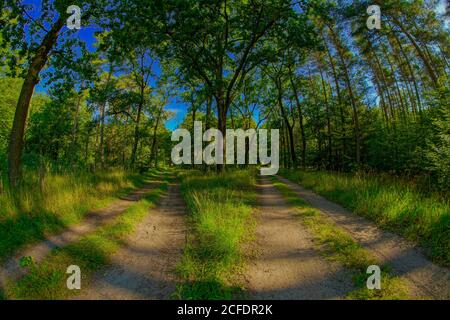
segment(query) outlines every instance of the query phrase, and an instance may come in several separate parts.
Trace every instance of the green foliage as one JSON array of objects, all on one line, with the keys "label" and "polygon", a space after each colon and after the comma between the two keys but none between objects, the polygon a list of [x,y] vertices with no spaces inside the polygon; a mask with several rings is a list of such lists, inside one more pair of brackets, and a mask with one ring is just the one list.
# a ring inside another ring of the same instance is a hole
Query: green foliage
[{"label": "green foliage", "polygon": [[[193,116],[205,122],[208,111],[210,126],[280,128],[282,164],[286,167],[299,165],[343,171],[373,170],[390,171],[410,177],[430,177],[427,192],[436,189],[447,191],[450,185],[450,116],[448,106],[448,30],[433,8],[434,1],[375,1],[383,6],[383,28],[374,32],[366,29],[366,9],[373,1],[305,1],[267,0],[261,2],[192,0],[180,1],[124,1],[98,0],[81,3],[83,28],[88,25],[96,30],[94,50],[73,30],[67,30],[51,43],[50,57],[34,80],[41,80],[45,94],[34,94],[29,118],[20,119],[25,128],[23,160],[23,182],[13,191],[5,183],[8,140],[22,83],[18,78],[26,75],[49,28],[66,19],[69,0],[52,1],[30,16],[23,1],[5,0],[0,15],[0,207],[0,260],[26,243],[32,242],[81,219],[87,210],[106,203],[124,189],[134,186],[136,177],[123,171],[130,168],[142,171],[169,163],[171,150],[170,132],[164,125],[173,113],[166,110],[171,97],[176,96],[188,104],[188,112],[180,127],[191,129]],[[179,297],[232,297],[235,292],[231,271],[242,262],[240,246],[250,231],[243,226],[251,220],[249,196],[241,189],[252,188],[254,181],[250,175],[235,172],[224,176],[186,177],[183,188],[191,211],[190,223],[195,231],[194,239],[189,240],[180,270],[187,282],[179,286]],[[296,172],[294,178],[379,223],[425,245],[439,261],[449,262],[449,208],[447,202],[384,178]],[[41,281],[56,284],[61,280],[51,267],[48,273],[39,269],[29,283]],[[339,236],[333,249],[350,255],[357,250]],[[125,168],[110,174],[102,171],[119,166]],[[95,238],[93,247],[102,247],[103,239]],[[94,255],[92,260],[100,266],[104,261]],[[109,241],[101,251],[110,252]],[[328,228],[324,226],[324,237],[329,239]]]},{"label": "green foliage", "polygon": [[1,160],[5,159],[6,152],[7,148],[7,144],[12,124],[14,113],[15,108],[20,91],[21,86],[23,81],[20,79],[8,78],[0,77],[0,91],[2,98],[0,101],[0,158]]},{"label": "green foliage", "polygon": [[183,281],[178,287],[174,297],[184,299],[233,299],[240,295],[240,285],[237,276],[244,260],[244,250],[243,245],[251,238],[254,223],[252,215],[253,210],[251,206],[254,200],[255,179],[250,171],[234,171],[222,175],[186,174],[182,183],[182,191],[189,208],[188,224],[192,232],[188,239],[182,260],[177,269]]},{"label": "green foliage", "polygon": [[436,176],[436,179],[443,190],[450,190],[450,106],[446,105],[441,112],[438,113],[438,117],[433,120],[433,123],[435,127],[435,140],[429,140],[427,151],[425,155],[429,163],[430,169]]},{"label": "green foliage", "polygon": [[27,267],[32,266],[34,263],[33,258],[30,256],[25,256],[21,258],[19,262],[20,267],[24,268]]},{"label": "green foliage", "polygon": [[[0,94],[2,98],[0,101],[0,170],[4,165],[4,161],[6,158],[6,154],[8,146],[8,141],[11,129],[18,97],[22,86],[23,80],[18,78],[9,78],[0,76]],[[43,94],[35,94],[31,102],[30,114],[42,109],[43,105],[48,101],[48,97]]]}]

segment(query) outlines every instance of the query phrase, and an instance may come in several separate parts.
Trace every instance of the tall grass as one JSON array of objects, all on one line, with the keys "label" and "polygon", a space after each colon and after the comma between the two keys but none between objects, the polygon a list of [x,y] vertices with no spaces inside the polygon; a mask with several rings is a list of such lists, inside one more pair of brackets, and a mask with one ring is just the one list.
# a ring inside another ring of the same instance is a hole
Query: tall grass
[{"label": "tall grass", "polygon": [[191,230],[178,271],[184,282],[178,286],[176,297],[186,299],[229,299],[239,296],[240,288],[239,280],[236,276],[243,264],[244,258],[243,246],[245,242],[251,238],[254,222],[252,215],[252,207],[255,197],[255,179],[249,171],[235,171],[220,175],[211,174],[207,175],[200,174],[185,176],[182,183],[182,191],[188,206],[189,212],[188,225]]},{"label": "tall grass", "polygon": [[347,175],[334,173],[320,172],[290,171],[285,170],[281,174],[291,180],[300,184],[306,188],[311,189],[328,198],[339,203],[355,212],[372,220],[382,227],[400,234],[406,238],[421,244],[426,250],[430,257],[446,266],[450,266],[450,203],[437,195],[427,194],[402,181],[398,181],[390,177],[360,174],[354,175]]},{"label": "tall grass", "polygon": [[142,179],[139,175],[128,173],[118,169],[94,174],[85,172],[61,174],[48,174],[43,178],[39,178],[39,174],[29,172],[25,174],[22,184],[14,189],[4,188],[0,194],[0,262],[24,245],[44,238],[46,234],[53,233],[79,221],[91,210],[107,205],[117,197],[142,184]]}]

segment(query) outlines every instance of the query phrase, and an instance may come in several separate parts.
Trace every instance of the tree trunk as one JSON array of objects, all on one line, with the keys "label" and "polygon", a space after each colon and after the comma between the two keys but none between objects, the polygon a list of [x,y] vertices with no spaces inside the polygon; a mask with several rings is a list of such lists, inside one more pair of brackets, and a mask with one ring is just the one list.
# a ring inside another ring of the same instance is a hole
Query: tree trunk
[{"label": "tree trunk", "polygon": [[[104,126],[106,113],[107,99],[106,97],[106,100],[102,102],[100,109],[100,152],[101,166],[103,170],[105,167],[105,156],[104,135]],[[109,88],[108,87],[111,77],[113,73],[113,67],[111,62],[108,76],[106,82],[106,88]]]},{"label": "tree trunk", "polygon": [[336,67],[333,60],[331,53],[325,38],[322,32],[321,31],[322,38],[324,42],[327,53],[328,59],[330,63],[332,70],[334,80],[336,89],[336,94],[337,94],[341,125],[342,133],[342,160],[341,167],[343,164],[343,159],[345,158],[347,147],[347,142],[345,124],[345,118],[344,113],[341,93],[338,76],[337,74]]},{"label": "tree trunk", "polygon": [[435,88],[439,88],[438,79],[432,66],[430,62],[427,58],[425,54],[422,50],[419,45],[412,36],[404,27],[402,23],[395,17],[392,17],[394,24],[398,26],[402,32],[403,32],[413,45],[424,64],[429,75]]},{"label": "tree trunk", "polygon": [[392,32],[393,35],[399,47],[400,51],[404,58],[409,71],[410,77],[411,75],[411,80],[413,84],[418,105],[419,113],[421,113],[422,109],[422,104],[415,74],[408,57],[406,53],[403,48],[403,46],[400,40],[395,32]]},{"label": "tree trunk", "polygon": [[157,165],[157,153],[156,149],[157,131],[159,124],[160,118],[162,111],[162,106],[160,110],[159,110],[154,129],[153,133],[151,149],[151,154],[155,161],[155,168]]},{"label": "tree trunk", "polygon": [[387,128],[389,128],[389,119],[386,107],[386,102],[384,96],[384,92],[382,88],[376,71],[374,67],[371,62],[369,64],[373,71],[373,78],[377,88],[379,95],[381,99],[381,105],[386,123]]},{"label": "tree trunk", "polygon": [[[222,156],[224,160],[224,156],[226,153],[226,130],[227,111],[228,107],[225,105],[225,101],[223,97],[223,95],[219,95],[219,99],[217,99],[217,103],[218,125],[218,130],[222,133],[223,139],[223,154]],[[223,163],[219,164],[221,163],[216,164],[217,172],[219,173],[223,173],[225,169],[224,161]]]},{"label": "tree trunk", "polygon": [[[194,133],[196,117],[197,108],[198,107],[194,106],[194,101],[192,101],[192,137],[194,137]],[[194,170],[195,167],[195,154],[193,153],[191,153],[191,165]],[[191,150],[194,150],[194,143],[195,145],[194,139],[191,139]]]},{"label": "tree trunk", "polygon": [[82,94],[82,90],[78,93],[77,102],[75,108],[74,117],[73,117],[72,138],[71,145],[69,149],[70,155],[69,153],[70,162],[73,164],[75,160],[77,140],[78,122],[79,111],[81,102]]},{"label": "tree trunk", "polygon": [[134,133],[134,139],[131,158],[131,166],[134,170],[137,155],[137,151],[139,142],[140,134],[140,127],[139,129],[140,124],[141,116],[144,103],[144,86],[142,83],[140,90],[140,100],[138,105],[137,114]]},{"label": "tree trunk", "polygon": [[45,65],[48,59],[49,53],[56,43],[59,32],[63,26],[65,20],[60,16],[49,32],[45,36],[31,61],[23,84],[21,90],[17,104],[12,128],[10,136],[8,155],[9,179],[11,185],[16,186],[20,177],[21,158],[23,149],[25,128],[27,120],[30,103],[36,85],[39,81],[39,74]]},{"label": "tree trunk", "polygon": [[100,113],[100,156],[101,168],[104,169],[105,165],[105,155],[104,136],[104,122],[105,118],[106,102],[105,102],[101,104]]},{"label": "tree trunk", "polygon": [[205,131],[209,129],[210,129],[211,125],[211,121],[212,103],[212,98],[209,94],[208,96],[207,103],[206,114],[206,118]]},{"label": "tree trunk", "polygon": [[276,81],[277,82],[278,96],[278,103],[280,108],[281,114],[286,126],[288,136],[290,152],[290,156],[292,161],[292,165],[295,167],[297,163],[293,133],[293,126],[290,125],[289,120],[283,105],[282,98],[282,90],[281,86],[282,86],[281,82],[278,78]]},{"label": "tree trunk", "polygon": [[343,68],[344,74],[344,78],[348,88],[349,92],[350,100],[353,111],[354,130],[356,146],[356,161],[359,165],[361,161],[361,141],[359,121],[359,117],[356,102],[351,84],[348,68],[346,64],[342,50],[342,47],[340,41],[331,26],[328,26],[331,35],[334,43]]},{"label": "tree trunk", "polygon": [[319,65],[321,80],[323,90],[325,101],[326,112],[327,124],[327,131],[328,149],[327,147],[328,153],[328,164],[327,168],[330,169],[332,166],[332,136],[331,125],[330,112],[329,101],[327,96],[327,92],[322,70],[319,62]]},{"label": "tree trunk", "polygon": [[390,117],[392,122],[393,127],[395,130],[395,117],[394,106],[387,82],[381,63],[373,47],[371,47],[371,51],[381,76],[381,80],[384,86],[387,97],[389,104]]},{"label": "tree trunk", "polygon": [[303,169],[305,169],[306,165],[306,151],[307,145],[304,127],[303,114],[300,102],[298,97],[298,93],[297,88],[293,81],[292,74],[292,72],[290,72],[290,80],[291,84],[294,94],[297,107],[299,115],[299,122],[301,134],[302,144],[302,155],[301,164]]},{"label": "tree trunk", "polygon": [[399,96],[400,108],[404,117],[406,114],[406,110],[403,98],[397,79],[393,65],[389,57],[390,54],[384,46],[382,46],[382,49],[384,53],[390,69],[392,77],[392,80],[397,93],[398,98]]}]

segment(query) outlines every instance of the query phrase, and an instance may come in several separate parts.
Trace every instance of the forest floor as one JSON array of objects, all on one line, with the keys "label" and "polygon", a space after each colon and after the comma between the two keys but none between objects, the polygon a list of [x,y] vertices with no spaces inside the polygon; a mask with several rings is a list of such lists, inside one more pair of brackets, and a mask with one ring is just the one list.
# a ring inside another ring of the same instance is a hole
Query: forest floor
[{"label": "forest floor", "polygon": [[341,206],[322,197],[282,177],[278,176],[278,180],[284,184],[300,198],[304,199],[313,207],[317,209],[330,221],[347,232],[354,240],[384,265],[389,266],[391,274],[400,279],[407,285],[410,297],[417,298],[450,299],[450,271],[431,262],[427,259],[418,247],[399,236],[380,229],[372,223],[362,217],[356,215]]},{"label": "forest floor", "polygon": [[21,266],[23,259],[30,258],[29,262],[38,263],[42,261],[52,250],[64,247],[75,242],[84,236],[94,231],[100,227],[109,223],[131,206],[140,200],[151,190],[162,183],[158,180],[154,180],[146,183],[143,187],[133,191],[106,207],[91,212],[87,214],[85,219],[81,223],[68,227],[61,233],[47,237],[47,239],[36,244],[32,244],[16,253],[13,257],[9,258],[0,268],[0,288],[4,287],[7,281],[12,281],[16,280],[22,276],[27,272],[27,268]]},{"label": "forest floor", "polygon": [[[235,197],[235,206],[220,205],[219,197],[225,191],[248,180],[246,175],[230,176],[224,180],[214,177],[192,182],[186,186],[194,190],[197,200],[217,189],[210,197],[208,203],[199,200],[198,218],[217,209],[222,216],[206,221],[210,229],[197,227],[196,245],[202,244],[201,240],[218,245],[224,243],[211,241],[214,231],[221,236],[227,226],[235,230],[235,220],[226,223],[218,218],[228,219],[236,213],[244,229],[254,230],[249,226],[256,217],[255,237],[238,236],[236,246],[243,245],[248,252],[242,274],[245,299],[372,299],[450,299],[450,271],[429,261],[417,247],[398,236],[378,228],[375,224],[328,200],[280,176],[271,178],[263,177],[257,182],[257,195],[254,215],[250,204],[237,206],[240,193],[230,194],[226,197],[229,201]],[[156,179],[107,208],[93,212],[83,222],[22,251],[6,262],[0,270],[0,281],[22,279],[28,269],[20,266],[22,257],[32,257],[37,267],[25,281],[17,284],[11,297],[28,298],[28,289],[43,285],[30,297],[47,298],[106,299],[176,299],[177,288],[192,277],[194,284],[201,286],[203,280],[193,277],[199,270],[192,270],[184,281],[177,270],[187,251],[187,207],[178,183],[171,178],[166,192],[153,208],[148,206],[155,203],[159,193],[133,211],[129,211],[141,199],[163,182]],[[67,289],[53,282],[54,269],[60,271],[60,282],[65,284],[65,269],[69,261],[77,263],[92,271],[75,297],[67,294]],[[367,267],[373,264],[380,265],[382,272],[382,293],[366,289]],[[204,266],[215,270],[211,265],[219,258],[212,254],[193,266]],[[122,224],[137,224],[135,229],[127,228],[122,232]],[[191,248],[192,261],[184,257],[185,262],[196,261],[195,249]],[[200,246],[199,250],[209,250],[214,254],[214,248]],[[65,251],[56,248],[73,247]],[[234,272],[232,264],[226,268]],[[185,291],[192,288],[185,283]],[[88,237],[97,231],[98,236]],[[114,227],[115,220],[119,227]]]},{"label": "forest floor", "polygon": [[179,190],[179,184],[171,183],[166,194],[152,211],[139,225],[132,236],[127,239],[123,246],[112,258],[110,265],[104,270],[98,271],[92,278],[87,287],[77,299],[106,299],[110,300],[137,299],[171,299],[171,294],[175,291],[177,281],[174,270],[181,257],[186,235],[184,219],[185,219],[185,205]]},{"label": "forest floor", "polygon": [[293,208],[283,197],[268,178],[264,178],[259,181],[258,188],[258,224],[256,230],[256,240],[253,245],[256,252],[256,259],[249,262],[245,275],[250,298],[255,299],[342,299],[353,289],[351,275],[339,264],[325,259],[316,248],[311,235],[295,216]]}]

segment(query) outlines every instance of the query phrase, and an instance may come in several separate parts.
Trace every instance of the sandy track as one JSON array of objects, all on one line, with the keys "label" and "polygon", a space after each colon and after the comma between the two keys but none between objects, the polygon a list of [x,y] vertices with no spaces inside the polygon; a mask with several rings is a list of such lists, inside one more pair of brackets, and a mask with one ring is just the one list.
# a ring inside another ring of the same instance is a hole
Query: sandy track
[{"label": "sandy track", "polygon": [[45,240],[36,244],[31,245],[26,248],[21,250],[8,260],[4,264],[0,266],[0,288],[4,287],[7,280],[16,280],[25,274],[25,269],[21,268],[19,264],[22,257],[32,256],[34,262],[41,262],[53,249],[63,247],[78,240],[83,236],[96,230],[97,228],[110,222],[134,203],[143,198],[146,193],[162,182],[160,181],[151,181],[138,190],[133,191],[126,196],[104,208],[93,211],[87,214],[85,219],[81,223],[68,227],[61,233],[49,237]]},{"label": "sandy track", "polygon": [[255,247],[257,257],[248,265],[245,275],[250,298],[255,299],[340,299],[353,289],[351,276],[344,268],[323,258],[315,247],[311,236],[299,219],[294,216],[292,207],[287,203],[279,192],[268,179],[262,178],[258,186],[259,194],[258,199],[259,213]]},{"label": "sandy track", "polygon": [[358,242],[367,249],[383,263],[390,265],[394,274],[403,279],[407,282],[412,296],[418,298],[450,299],[450,271],[446,268],[438,266],[429,261],[418,248],[401,237],[386,231],[380,230],[376,225],[357,215],[339,205],[328,200],[278,175],[278,179],[287,185],[302,198],[321,211],[338,225],[343,228]]},{"label": "sandy track", "polygon": [[175,289],[177,280],[173,271],[182,254],[185,241],[185,205],[179,190],[178,184],[170,184],[167,194],[163,197],[157,207],[151,210],[149,214],[139,225],[135,233],[127,240],[125,245],[112,258],[112,262],[107,268],[96,273],[88,285],[82,286],[81,295],[76,299],[109,299],[113,300],[124,299],[128,300],[161,299],[169,299]]}]

